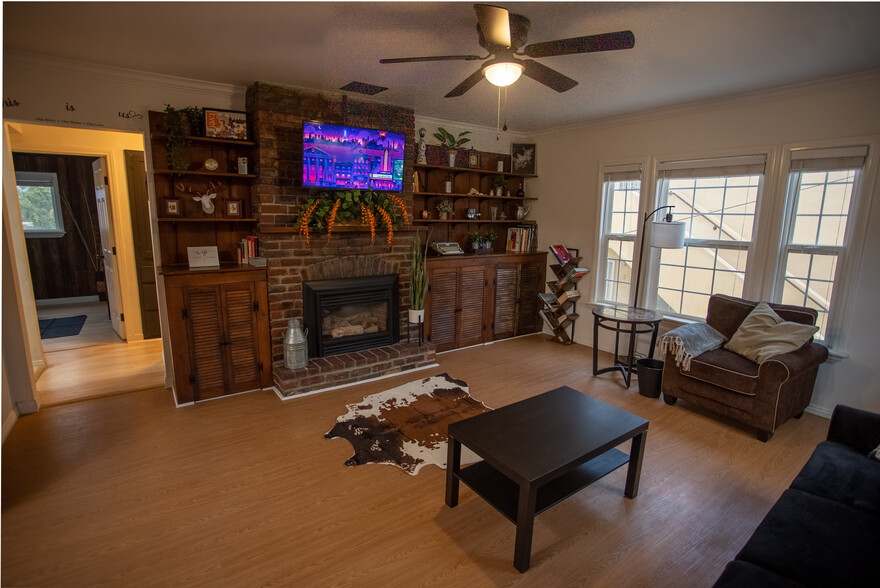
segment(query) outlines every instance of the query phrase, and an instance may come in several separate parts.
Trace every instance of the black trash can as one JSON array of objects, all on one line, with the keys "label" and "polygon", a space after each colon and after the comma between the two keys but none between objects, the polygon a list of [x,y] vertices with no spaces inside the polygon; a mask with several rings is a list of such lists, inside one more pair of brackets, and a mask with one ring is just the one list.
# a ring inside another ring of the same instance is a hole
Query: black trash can
[{"label": "black trash can", "polygon": [[651,398],[659,398],[661,393],[661,386],[662,374],[664,363],[662,360],[645,358],[637,360],[637,371],[639,386],[639,393],[643,396]]}]

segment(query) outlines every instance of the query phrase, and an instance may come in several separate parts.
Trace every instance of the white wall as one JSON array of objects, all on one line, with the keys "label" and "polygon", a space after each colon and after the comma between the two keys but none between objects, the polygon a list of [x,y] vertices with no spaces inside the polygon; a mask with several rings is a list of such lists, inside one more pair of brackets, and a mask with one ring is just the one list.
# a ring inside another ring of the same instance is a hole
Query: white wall
[{"label": "white wall", "polygon": [[[596,259],[599,227],[600,165],[612,163],[651,162],[653,158],[672,159],[711,154],[764,152],[789,144],[840,139],[845,145],[847,138],[875,136],[880,132],[880,71],[836,79],[610,119],[575,128],[559,129],[536,134],[538,177],[528,183],[529,195],[539,196],[531,215],[540,223],[539,238],[541,249],[557,241],[577,248],[592,270]],[[876,337],[880,330],[880,312],[875,301],[880,287],[876,261],[880,251],[880,206],[865,207],[869,212],[864,252],[855,271],[855,292],[846,330],[845,352],[850,356],[834,364],[822,365],[810,410],[827,416],[836,404],[842,403],[880,412],[880,349]],[[581,313],[584,325],[577,330],[576,342],[592,345],[592,318],[586,310]],[[581,293],[591,301],[595,288],[595,271],[580,282]],[[874,202],[879,191],[876,184],[867,187],[863,197]],[[600,348],[610,344],[600,337]]]},{"label": "white wall", "polygon": [[[244,110],[245,88],[152,74],[6,51],[3,56],[4,123],[29,123],[51,127],[66,127],[67,132],[59,135],[70,136],[85,130],[132,131],[148,136],[149,130],[147,114],[149,110],[164,110],[166,103],[178,107],[193,105]],[[3,324],[15,325],[20,319],[16,307],[3,305]],[[155,210],[155,199],[152,181],[152,162],[147,148],[148,179],[151,210]],[[160,281],[159,301],[163,332],[167,332],[167,321]],[[13,269],[19,273],[28,271],[26,262],[21,268],[21,255],[13,256]],[[14,422],[13,413],[4,402],[2,422]],[[39,341],[34,342],[24,328],[21,337],[31,346],[39,347]],[[171,366],[169,342],[165,339],[166,366]],[[33,296],[31,292],[28,300],[21,300],[25,309],[33,308]],[[158,251],[156,221],[153,217],[154,250]],[[143,139],[137,138],[137,145],[122,148],[144,149]],[[52,141],[41,143],[39,150],[51,150]],[[10,150],[4,134],[4,152]],[[166,385],[170,386],[171,378],[170,373],[166,377]],[[120,175],[123,182],[116,190],[124,189],[124,176]]]}]

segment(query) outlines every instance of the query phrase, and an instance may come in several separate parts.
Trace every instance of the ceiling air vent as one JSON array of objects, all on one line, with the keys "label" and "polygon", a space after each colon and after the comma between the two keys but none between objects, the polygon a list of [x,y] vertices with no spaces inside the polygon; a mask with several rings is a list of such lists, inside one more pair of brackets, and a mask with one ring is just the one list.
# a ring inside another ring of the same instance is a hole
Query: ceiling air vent
[{"label": "ceiling air vent", "polygon": [[389,89],[386,87],[382,87],[362,82],[353,81],[340,88],[342,90],[368,95],[374,95]]}]

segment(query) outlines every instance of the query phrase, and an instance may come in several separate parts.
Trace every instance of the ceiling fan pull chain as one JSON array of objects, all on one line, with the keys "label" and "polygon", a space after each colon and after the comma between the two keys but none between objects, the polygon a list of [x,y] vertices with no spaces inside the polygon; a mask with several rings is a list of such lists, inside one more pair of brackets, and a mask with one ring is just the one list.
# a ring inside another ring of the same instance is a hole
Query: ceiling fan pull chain
[{"label": "ceiling fan pull chain", "polygon": [[504,124],[502,130],[506,132],[508,128],[506,120],[508,112],[508,87],[504,87]]},{"label": "ceiling fan pull chain", "polygon": [[499,85],[498,90],[498,111],[496,123],[496,141],[500,141],[500,129],[501,107],[501,91],[502,89]]}]

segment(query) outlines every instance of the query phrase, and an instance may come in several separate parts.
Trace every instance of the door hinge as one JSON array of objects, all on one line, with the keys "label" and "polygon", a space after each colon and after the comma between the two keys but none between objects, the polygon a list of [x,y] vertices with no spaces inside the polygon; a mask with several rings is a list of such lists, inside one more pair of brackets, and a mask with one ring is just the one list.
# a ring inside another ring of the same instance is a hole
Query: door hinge
[{"label": "door hinge", "polygon": [[187,320],[188,318],[188,309],[185,307],[181,309],[182,318],[183,320]]},{"label": "door hinge", "polygon": [[103,180],[105,185],[108,185],[109,183],[108,176],[104,176]]},{"label": "door hinge", "polygon": [[189,381],[191,385],[195,386],[196,380],[195,375],[193,374],[189,374]]},{"label": "door hinge", "polygon": [[253,304],[253,310],[254,312],[258,312],[259,310],[259,301],[254,301]]},{"label": "door hinge", "polygon": [[116,247],[114,246],[111,248],[113,256],[114,255],[117,255]]},{"label": "door hinge", "polygon": [[124,313],[120,313],[120,321],[123,322],[125,321],[124,317]]},{"label": "door hinge", "polygon": [[263,363],[261,360],[258,364],[258,368],[260,372],[263,372],[264,366],[263,368]]}]

